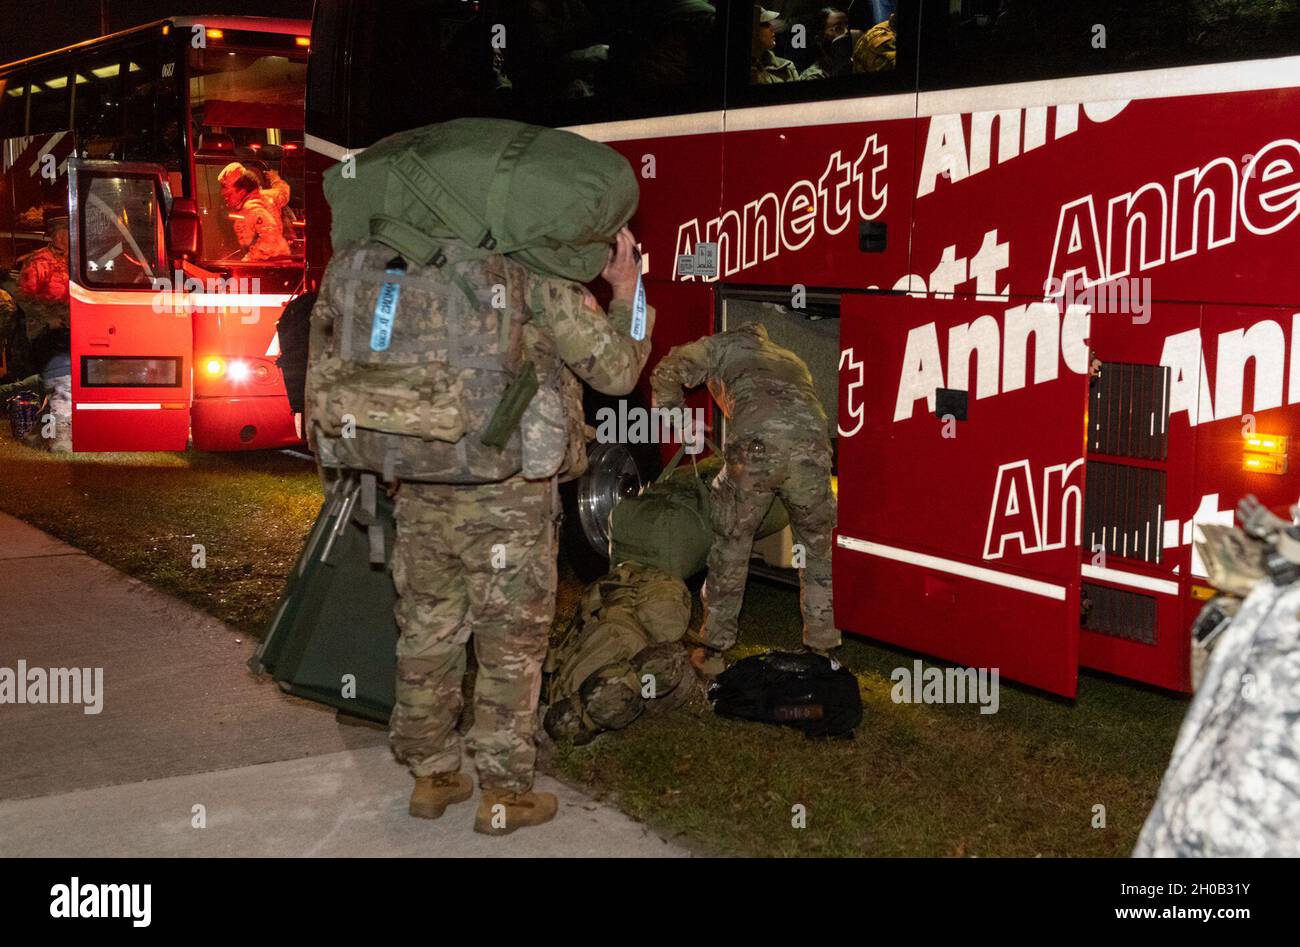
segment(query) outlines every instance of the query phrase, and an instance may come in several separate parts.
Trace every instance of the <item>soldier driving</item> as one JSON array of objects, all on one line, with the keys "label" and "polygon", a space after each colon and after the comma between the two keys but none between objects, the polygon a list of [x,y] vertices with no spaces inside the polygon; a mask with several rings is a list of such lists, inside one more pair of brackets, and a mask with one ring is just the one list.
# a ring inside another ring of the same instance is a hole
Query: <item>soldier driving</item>
[{"label": "soldier driving", "polygon": [[801,599],[805,646],[822,655],[842,642],[832,618],[831,535],[836,522],[836,500],[831,486],[832,456],[825,411],[816,395],[808,368],[795,354],[771,342],[762,324],[750,323],[673,348],[651,374],[655,407],[674,408],[684,407],[684,390],[705,384],[728,420],[724,467],[712,483],[712,523],[714,535],[702,597],[705,611],[703,626],[691,654],[691,663],[704,678],[716,676],[726,667],[720,654],[735,644],[754,534],[775,494],[788,509],[798,557],[802,552]]}]

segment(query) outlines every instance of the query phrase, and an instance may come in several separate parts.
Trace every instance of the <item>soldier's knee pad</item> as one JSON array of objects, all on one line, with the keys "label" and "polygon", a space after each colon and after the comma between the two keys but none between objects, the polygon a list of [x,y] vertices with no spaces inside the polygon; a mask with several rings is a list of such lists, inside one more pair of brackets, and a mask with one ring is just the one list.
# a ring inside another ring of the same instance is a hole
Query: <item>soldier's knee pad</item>
[{"label": "soldier's knee pad", "polygon": [[638,717],[643,708],[639,679],[627,664],[611,664],[597,670],[586,679],[579,690],[579,698],[587,717],[601,730],[617,730],[627,726]]}]

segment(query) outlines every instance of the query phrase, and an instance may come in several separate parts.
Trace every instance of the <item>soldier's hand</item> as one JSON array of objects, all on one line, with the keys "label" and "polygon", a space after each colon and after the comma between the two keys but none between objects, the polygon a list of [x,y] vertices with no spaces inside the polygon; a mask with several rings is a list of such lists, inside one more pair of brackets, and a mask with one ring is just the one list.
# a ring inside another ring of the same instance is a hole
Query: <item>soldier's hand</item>
[{"label": "soldier's hand", "polygon": [[614,245],[611,249],[608,261],[600,275],[611,287],[613,300],[631,304],[634,298],[639,270],[639,263],[636,257],[635,249],[636,241],[630,229],[624,227],[618,234]]}]

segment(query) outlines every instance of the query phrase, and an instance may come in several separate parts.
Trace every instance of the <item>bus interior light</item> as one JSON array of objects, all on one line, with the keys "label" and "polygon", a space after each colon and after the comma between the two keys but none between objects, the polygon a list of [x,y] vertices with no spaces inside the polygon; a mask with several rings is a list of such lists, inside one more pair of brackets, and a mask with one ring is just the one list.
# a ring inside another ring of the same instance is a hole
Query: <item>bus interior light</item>
[{"label": "bus interior light", "polygon": [[1288,462],[1286,455],[1246,453],[1243,457],[1243,464],[1242,469],[1248,472],[1282,475],[1287,474]]},{"label": "bus interior light", "polygon": [[1284,436],[1256,433],[1243,435],[1245,451],[1269,454],[1286,455],[1288,451],[1288,437]]}]

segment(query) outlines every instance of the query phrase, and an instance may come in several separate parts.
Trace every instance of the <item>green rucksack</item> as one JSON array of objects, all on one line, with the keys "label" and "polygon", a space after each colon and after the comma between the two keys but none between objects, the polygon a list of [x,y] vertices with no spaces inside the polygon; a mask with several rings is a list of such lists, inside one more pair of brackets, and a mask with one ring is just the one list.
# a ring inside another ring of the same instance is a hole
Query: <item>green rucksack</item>
[{"label": "green rucksack", "polygon": [[[705,567],[714,536],[711,521],[709,484],[721,469],[723,461],[716,455],[678,469],[685,452],[682,447],[656,481],[646,486],[639,495],[621,500],[610,513],[610,562],[617,563],[631,560],[653,566],[671,575],[685,580]],[[761,538],[784,529],[789,522],[787,512],[778,499],[774,498],[754,536]]]},{"label": "green rucksack", "polygon": [[592,281],[606,265],[609,246],[636,211],[639,193],[636,178],[626,159],[607,146],[567,132],[498,119],[465,118],[394,134],[328,170],[323,185],[332,213],[331,237],[334,247],[373,237],[413,261],[424,264],[434,258],[441,241],[452,238],[483,254],[502,253],[535,271],[583,283]]}]

